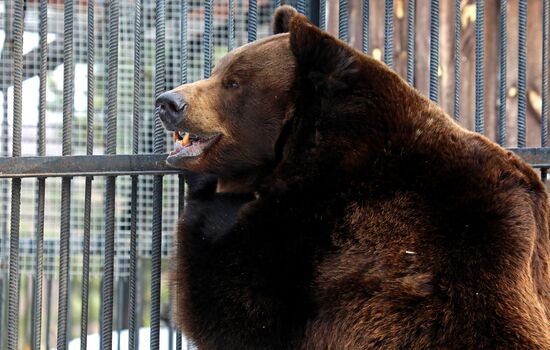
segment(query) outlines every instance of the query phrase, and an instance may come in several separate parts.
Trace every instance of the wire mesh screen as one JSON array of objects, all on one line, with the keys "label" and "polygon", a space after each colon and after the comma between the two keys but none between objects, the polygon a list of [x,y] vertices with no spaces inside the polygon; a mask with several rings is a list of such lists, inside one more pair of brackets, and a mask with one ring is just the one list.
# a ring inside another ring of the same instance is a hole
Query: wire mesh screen
[{"label": "wire mesh screen", "polygon": [[[72,26],[73,106],[71,110],[70,151],[71,155],[106,154],[114,150],[107,150],[109,99],[113,97],[109,89],[109,60],[114,61],[110,46],[114,18],[118,23],[118,37],[116,105],[113,111],[116,116],[116,154],[154,153],[154,132],[155,65],[157,54],[156,9],[159,4],[154,2],[74,2],[70,24],[66,9],[70,1],[29,1],[23,2],[0,1],[0,41],[1,149],[1,156],[12,156],[14,118],[21,118],[21,156],[58,156],[64,153],[63,146],[67,139],[64,128],[64,94],[67,26]],[[43,348],[67,345],[73,348],[80,345],[82,306],[83,272],[89,273],[87,329],[91,349],[100,344],[98,333],[102,327],[102,297],[105,266],[107,177],[72,177],[68,220],[70,233],[67,317],[67,339],[59,339],[57,327],[60,307],[59,303],[62,215],[62,179],[53,177],[45,179],[27,178],[21,180],[19,219],[18,257],[20,322],[16,334],[18,343],[7,337],[7,326],[14,318],[8,316],[8,272],[12,180],[0,179],[0,316],[0,348],[23,348],[38,345]],[[132,177],[121,176],[116,179],[114,202],[114,318],[113,329],[128,329],[128,306],[116,307],[125,304],[129,290],[132,219],[135,220],[138,306],[136,328],[150,326],[150,292],[153,203],[153,176],[136,176],[136,190],[132,197]],[[203,43],[204,21],[204,3],[196,1],[185,3],[167,0],[164,4],[165,80],[162,90],[181,85],[184,70],[188,82],[204,77]],[[170,254],[181,194],[178,176],[164,176],[162,180],[162,258]],[[229,50],[228,8],[225,2],[213,1],[212,56],[214,62]],[[17,13],[22,5],[24,14],[20,36],[22,68],[22,118],[14,114],[14,69]],[[231,45],[238,46],[248,41],[247,24],[248,2],[235,1]],[[36,305],[37,249],[42,255],[43,303],[41,341],[36,341]],[[270,17],[276,4],[265,2],[258,3],[257,26],[258,38],[268,35]],[[162,284],[162,327],[170,324],[168,289]],[[116,331],[113,344],[129,342],[127,330],[118,341]],[[181,42],[182,23],[187,31],[185,44]],[[139,118],[139,129],[137,137],[134,122],[137,111]],[[89,257],[84,258],[86,244],[89,244]],[[39,232],[44,235],[39,247],[37,236]],[[141,63],[136,66],[136,47]],[[141,77],[136,90],[135,77]],[[161,137],[167,144],[171,137]],[[87,258],[90,264],[82,271]],[[164,339],[175,340],[165,334]],[[186,57],[182,57],[186,45]]]},{"label": "wire mesh screen", "polygon": [[[190,346],[172,324],[166,264],[171,253],[174,225],[183,205],[183,178],[158,163],[172,142],[160,125],[153,106],[155,96],[168,89],[208,76],[214,63],[232,48],[269,35],[271,16],[281,0],[127,1],[0,1],[0,227],[0,349],[179,348]],[[538,147],[515,150],[525,159],[544,170],[548,165],[548,1],[502,0],[493,2],[458,0],[451,2],[403,0],[371,1],[367,0],[311,1],[298,0],[290,3],[321,27],[387,64],[467,127],[484,134],[507,147]]]},{"label": "wire mesh screen", "polygon": [[[63,34],[63,3],[49,3],[48,10],[48,60],[46,98],[46,142],[44,155],[60,155],[62,146]],[[22,127],[22,156],[38,156],[39,62],[39,15],[38,2],[27,2],[25,13],[23,93],[24,97]],[[135,6],[132,2],[123,2],[120,7],[120,37],[118,61],[117,153],[132,153],[132,132],[133,110]],[[75,5],[74,52],[74,115],[72,129],[72,154],[86,155],[87,143],[87,4]],[[148,2],[143,6],[143,75],[139,153],[153,153],[153,120],[155,41],[155,4]],[[93,154],[104,154],[105,115],[107,95],[106,80],[107,9],[102,3],[95,3],[94,124]],[[21,228],[21,272],[32,272],[34,268],[34,244],[25,238],[32,239],[36,223],[36,180],[26,179],[22,181]],[[179,2],[167,3],[166,18],[166,88],[170,89],[181,84],[180,17]],[[202,5],[197,2],[189,4],[188,23],[188,78],[190,82],[203,77],[203,51],[201,46],[203,27],[201,11]],[[46,240],[59,238],[60,206],[61,179],[52,178],[48,180],[44,226]],[[117,239],[126,248],[129,240],[130,194],[130,178],[121,178],[117,185]],[[91,219],[92,243],[92,255],[101,256],[101,236],[104,230],[102,200],[105,178],[98,177],[93,180],[92,198],[94,202]],[[3,61],[1,72],[6,89],[2,89],[2,96],[7,102],[7,108],[3,108],[2,143],[7,149],[3,156],[11,155],[13,116],[11,103],[13,92],[10,64]],[[83,233],[84,197],[77,194],[84,193],[85,178],[74,178],[73,183],[71,226],[75,254],[81,250],[78,237]],[[174,220],[177,215],[177,180],[166,179],[164,198],[164,231],[166,235],[163,250],[168,253]],[[149,210],[152,206],[152,178],[147,177],[139,181],[139,216],[143,219],[138,222],[138,235],[150,234]],[[227,53],[226,4],[219,3],[216,8],[213,32],[214,60]],[[235,45],[241,45],[247,41],[242,5],[237,16]],[[127,251],[117,251],[118,274],[127,275]],[[263,11],[258,35],[267,36],[271,11]],[[148,256],[150,249],[150,238],[144,237],[139,242],[140,255]],[[80,273],[81,263],[77,257],[71,266],[72,273]],[[91,266],[91,273],[100,272],[103,261],[97,260]],[[44,267],[45,274],[57,274],[57,269],[51,264]],[[9,223],[9,209],[2,212],[3,224]],[[49,251],[57,257],[56,245],[52,244]],[[171,138],[167,136],[166,141],[171,147]],[[9,195],[1,202],[9,203]]]}]

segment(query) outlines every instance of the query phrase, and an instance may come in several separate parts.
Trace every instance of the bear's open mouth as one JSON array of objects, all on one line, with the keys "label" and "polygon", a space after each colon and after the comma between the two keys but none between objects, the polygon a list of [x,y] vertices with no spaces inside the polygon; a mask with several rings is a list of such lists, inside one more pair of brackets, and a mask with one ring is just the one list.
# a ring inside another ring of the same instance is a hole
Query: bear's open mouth
[{"label": "bear's open mouth", "polygon": [[170,163],[180,158],[195,157],[200,156],[217,141],[220,139],[221,134],[217,133],[211,134],[192,134],[188,132],[180,131],[175,130],[173,135],[174,143],[174,150],[168,155],[167,162]]}]

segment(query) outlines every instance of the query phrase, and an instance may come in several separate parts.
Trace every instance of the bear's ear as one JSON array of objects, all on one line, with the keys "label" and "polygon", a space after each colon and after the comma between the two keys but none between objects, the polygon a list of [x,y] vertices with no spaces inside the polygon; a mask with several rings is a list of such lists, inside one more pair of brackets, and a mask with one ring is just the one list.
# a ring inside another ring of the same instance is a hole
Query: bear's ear
[{"label": "bear's ear", "polygon": [[290,24],[292,17],[298,13],[294,8],[288,5],[283,5],[277,9],[273,17],[272,27],[273,29],[273,34],[285,33],[289,31]]},{"label": "bear's ear", "polygon": [[301,77],[310,81],[319,93],[326,95],[331,95],[336,92],[350,87],[357,78],[360,67],[359,57],[351,47],[327,33],[323,32],[318,28],[308,21],[306,17],[300,14],[296,14],[292,19],[290,25],[290,45],[297,62],[297,67]]}]

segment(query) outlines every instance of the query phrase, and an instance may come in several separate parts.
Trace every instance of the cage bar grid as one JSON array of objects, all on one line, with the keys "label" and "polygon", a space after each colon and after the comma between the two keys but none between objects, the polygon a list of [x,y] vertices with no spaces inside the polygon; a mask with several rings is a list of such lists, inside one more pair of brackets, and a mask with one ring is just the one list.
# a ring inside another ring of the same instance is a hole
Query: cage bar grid
[{"label": "cage bar grid", "polygon": [[[44,0],[28,4],[18,1],[0,1],[3,17],[0,21],[4,44],[0,48],[0,85],[3,103],[0,130],[0,279],[0,348],[19,349],[28,335],[33,349],[53,346],[50,333],[55,335],[58,349],[67,349],[73,337],[82,349],[91,348],[91,328],[99,328],[99,342],[103,349],[120,348],[124,331],[130,349],[138,349],[143,326],[150,331],[150,348],[159,350],[163,345],[179,349],[191,346],[174,326],[171,312],[165,315],[162,304],[169,302],[163,260],[171,254],[173,224],[184,206],[184,180],[182,175],[164,164],[166,146],[170,143],[153,108],[154,96],[183,83],[209,77],[215,62],[229,50],[268,35],[272,12],[282,2],[257,0],[224,2],[217,0],[172,2],[164,0],[152,2],[79,2],[49,3]],[[406,2],[406,43],[405,78],[410,85],[416,86],[419,76],[428,75],[430,100],[440,101],[440,7],[448,5],[435,0],[429,1],[429,72],[418,72],[418,3],[414,0],[385,0],[383,4],[383,60],[391,67],[400,64],[394,44],[401,7]],[[517,147],[514,151],[535,167],[540,167],[544,178],[550,163],[550,150],[547,146],[548,100],[548,0],[543,0],[542,22],[542,108],[541,147],[526,148],[527,84],[527,0],[518,0],[518,82]],[[354,25],[359,24],[360,39],[355,45],[366,53],[376,47],[375,31],[369,27],[372,13],[380,14],[377,2],[361,1],[359,11],[351,11],[353,3],[346,0],[309,2],[298,0],[290,3],[345,41],[354,41]],[[475,131],[485,133],[485,14],[483,1],[477,0],[475,27]],[[497,138],[500,145],[506,145],[507,51],[507,21],[509,0],[499,0],[498,62],[499,66]],[[453,116],[461,120],[460,105],[462,37],[462,4],[458,0],[454,3]],[[33,125],[23,122],[27,107],[23,99],[33,76],[37,76],[37,117]],[[31,319],[20,318],[20,291],[32,289]],[[145,292],[152,294],[148,309],[139,306]],[[99,300],[98,290],[101,294],[101,315],[95,315],[91,306]],[[29,50],[25,45],[33,40],[31,34],[37,34],[36,44]],[[73,330],[76,317],[80,318],[78,331]],[[22,147],[32,143],[34,152]],[[74,298],[80,298],[81,304],[73,306]],[[91,318],[99,322],[99,327],[89,322]]]}]

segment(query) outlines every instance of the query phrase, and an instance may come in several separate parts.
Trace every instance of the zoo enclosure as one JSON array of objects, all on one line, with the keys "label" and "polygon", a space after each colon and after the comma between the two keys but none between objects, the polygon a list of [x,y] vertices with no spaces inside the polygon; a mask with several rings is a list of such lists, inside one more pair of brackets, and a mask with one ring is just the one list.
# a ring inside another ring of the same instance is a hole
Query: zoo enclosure
[{"label": "zoo enclosure", "polygon": [[[164,164],[169,140],[153,110],[154,97],[169,88],[210,75],[211,66],[225,51],[268,34],[270,17],[279,2],[258,0],[183,2],[160,0],[154,2],[21,1],[3,1],[0,90],[3,98],[0,137],[0,318],[0,347],[9,349],[26,348],[50,348],[55,341],[58,349],[68,348],[72,336],[80,336],[79,347],[92,346],[88,332],[95,327],[90,320],[99,320],[99,341],[105,350],[127,341],[130,349],[136,348],[141,338],[140,326],[148,327],[150,348],[184,346],[185,339],[171,328],[170,314],[160,307],[169,300],[166,286],[161,286],[163,258],[170,254],[172,225],[183,205],[183,178]],[[382,59],[461,122],[511,148],[544,173],[550,159],[548,147],[548,2],[520,0],[432,2],[347,0],[305,1],[292,3],[316,23],[362,50]],[[91,313],[94,292],[100,304],[98,316]],[[540,48],[539,55],[526,55],[533,45]],[[527,64],[535,56],[540,57],[534,64]],[[531,23],[541,25],[528,32]],[[120,336],[128,328],[125,341]]]}]

